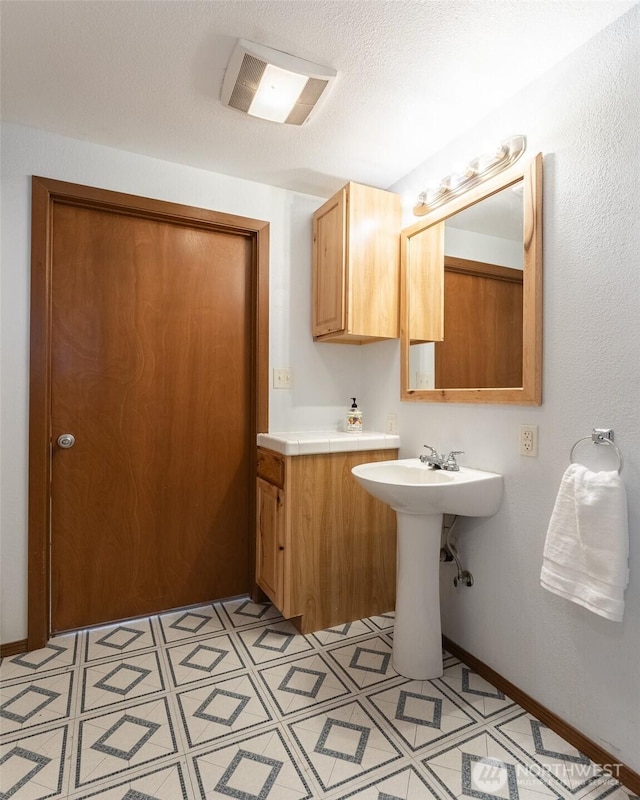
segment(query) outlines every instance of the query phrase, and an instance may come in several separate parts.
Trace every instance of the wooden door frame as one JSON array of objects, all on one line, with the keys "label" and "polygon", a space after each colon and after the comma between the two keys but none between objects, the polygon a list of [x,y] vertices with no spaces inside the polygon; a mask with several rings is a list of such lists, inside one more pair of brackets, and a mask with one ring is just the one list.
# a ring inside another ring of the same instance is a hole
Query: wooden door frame
[{"label": "wooden door frame", "polygon": [[[51,409],[51,338],[53,209],[56,203],[108,211],[165,222],[248,236],[252,241],[251,269],[252,345],[252,410],[251,419],[253,442],[257,433],[268,431],[269,273],[269,222],[45,178],[32,176],[32,195],[30,338],[28,552],[28,650],[44,647],[50,636],[50,565]],[[250,548],[251,592],[255,593],[254,548]],[[252,490],[249,495],[254,499],[250,515],[252,536],[255,529],[255,498]],[[251,450],[255,475],[256,447]]]}]

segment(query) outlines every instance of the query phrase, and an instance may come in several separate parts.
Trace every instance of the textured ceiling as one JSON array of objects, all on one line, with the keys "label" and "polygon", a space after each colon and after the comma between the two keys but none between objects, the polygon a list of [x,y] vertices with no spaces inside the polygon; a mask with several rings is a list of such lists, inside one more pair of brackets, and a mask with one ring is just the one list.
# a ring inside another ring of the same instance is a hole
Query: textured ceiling
[{"label": "textured ceiling", "polygon": [[[1,0],[2,119],[138,153],[326,197],[349,179],[386,188],[632,7],[636,0],[219,0],[134,1]],[[245,38],[339,70],[338,80],[321,112],[304,127],[287,126],[254,119],[221,105],[219,95],[226,65],[237,38]]]}]

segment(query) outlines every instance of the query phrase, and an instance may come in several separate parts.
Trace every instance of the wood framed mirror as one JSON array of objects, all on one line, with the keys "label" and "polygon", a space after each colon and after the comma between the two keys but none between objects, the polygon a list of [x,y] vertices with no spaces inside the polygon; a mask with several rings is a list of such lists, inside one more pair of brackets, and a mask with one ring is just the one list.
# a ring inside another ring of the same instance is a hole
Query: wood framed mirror
[{"label": "wood framed mirror", "polygon": [[542,159],[540,153],[527,164],[489,180],[431,212],[401,232],[401,399],[406,401],[540,405],[542,401]]}]

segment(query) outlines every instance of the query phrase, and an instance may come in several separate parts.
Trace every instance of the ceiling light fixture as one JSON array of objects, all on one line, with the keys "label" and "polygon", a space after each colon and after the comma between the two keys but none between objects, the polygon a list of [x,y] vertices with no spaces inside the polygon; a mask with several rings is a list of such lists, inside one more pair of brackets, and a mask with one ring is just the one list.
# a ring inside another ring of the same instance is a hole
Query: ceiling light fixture
[{"label": "ceiling light fixture", "polygon": [[515,135],[502,142],[492,154],[477,157],[470,161],[462,171],[447,176],[440,181],[438,185],[421,193],[413,210],[414,215],[422,216],[456,196],[461,194],[485,180],[501,172],[516,162],[524,152],[526,148],[526,137],[522,135]]},{"label": "ceiling light fixture", "polygon": [[318,108],[320,101],[325,99],[330,85],[337,75],[336,71],[259,44],[239,39],[233,52],[222,85],[221,99],[224,104],[250,115],[276,122],[298,125],[305,123]]}]

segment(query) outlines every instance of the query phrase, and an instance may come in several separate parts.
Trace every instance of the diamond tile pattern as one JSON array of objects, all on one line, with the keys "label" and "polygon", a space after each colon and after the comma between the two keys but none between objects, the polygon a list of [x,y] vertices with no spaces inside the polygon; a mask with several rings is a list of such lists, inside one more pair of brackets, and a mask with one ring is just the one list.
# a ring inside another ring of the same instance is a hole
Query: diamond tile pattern
[{"label": "diamond tile pattern", "polygon": [[401,751],[359,701],[351,701],[290,723],[288,727],[323,790],[327,791],[361,777],[374,769],[391,764],[403,756]]},{"label": "diamond tile pattern", "polygon": [[258,673],[267,689],[270,699],[282,717],[287,717],[331,700],[350,695],[350,690],[345,680],[337,674],[337,670],[331,667],[321,655],[315,654],[306,657],[260,669]]},{"label": "diamond tile pattern", "polygon": [[444,676],[430,681],[408,680],[392,668],[393,612],[303,636],[272,606],[240,598],[57,637],[39,651],[6,658],[0,664],[0,800],[43,800],[47,798],[114,800],[348,800],[624,800],[638,800],[604,771],[449,653],[443,653]]},{"label": "diamond tile pattern", "polygon": [[477,718],[456,698],[449,697],[438,685],[438,681],[408,681],[383,690],[369,694],[368,699],[375,707],[411,751],[418,751],[443,739],[451,736],[477,724]]},{"label": "diamond tile pattern", "polygon": [[121,656],[155,647],[156,639],[151,620],[147,618],[90,630],[85,635],[85,661],[89,662],[105,658],[112,658],[119,655]]},{"label": "diamond tile pattern", "polygon": [[12,732],[22,731],[70,717],[72,700],[75,696],[73,689],[75,672],[66,671],[58,674],[0,686],[0,730],[3,735]]},{"label": "diamond tile pattern", "polygon": [[53,638],[43,649],[3,659],[0,664],[0,685],[21,678],[33,678],[56,671],[73,668],[77,664],[78,654],[78,633]]},{"label": "diamond tile pattern", "polygon": [[471,706],[482,719],[491,719],[511,709],[516,708],[515,704],[501,692],[467,667],[458,662],[445,666],[443,678],[439,679],[445,687],[458,697],[463,704]]},{"label": "diamond tile pattern", "polygon": [[158,617],[163,641],[167,643],[193,638],[224,631],[224,625],[215,606],[212,605],[200,608],[163,614]]},{"label": "diamond tile pattern", "polygon": [[8,798],[31,798],[66,797],[65,789],[68,777],[65,773],[65,762],[69,737],[67,725],[59,725],[42,732],[34,733],[16,738],[4,736],[4,727],[0,749],[0,797],[4,800]]},{"label": "diamond tile pattern", "polygon": [[251,675],[245,673],[239,676],[179,693],[178,700],[187,739],[190,747],[226,738],[231,734],[241,731],[247,731],[273,719],[273,714],[260,695],[257,682]]},{"label": "diamond tile pattern", "polygon": [[75,786],[79,787],[110,776],[118,776],[125,771],[177,753],[177,746],[167,698],[160,699],[131,706],[106,714],[81,719],[79,724],[77,761],[75,775]]},{"label": "diamond tile pattern", "polygon": [[391,663],[392,649],[391,645],[379,636],[372,636],[362,641],[356,642],[340,647],[334,647],[328,650],[328,654],[333,661],[338,664],[355,685],[361,689],[380,684],[389,680],[399,677],[393,668]]},{"label": "diamond tile pattern", "polygon": [[518,712],[495,726],[525,758],[534,762],[540,774],[551,777],[575,797],[581,797],[592,792],[593,788],[599,786],[601,775],[600,769],[584,755],[570,745],[544,724],[525,713]]},{"label": "diamond tile pattern", "polygon": [[210,637],[170,647],[165,652],[169,665],[171,680],[174,686],[180,686],[205,680],[210,680],[245,668],[244,661],[240,655],[237,643],[229,634],[222,634],[215,637]]},{"label": "diamond tile pattern", "polygon": [[143,655],[133,655],[92,664],[83,668],[81,710],[86,711],[111,706],[117,703],[122,703],[135,698],[160,692],[165,688],[158,653],[154,651]]}]

